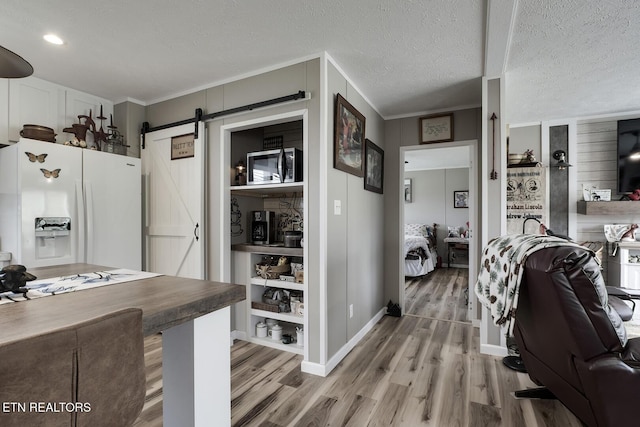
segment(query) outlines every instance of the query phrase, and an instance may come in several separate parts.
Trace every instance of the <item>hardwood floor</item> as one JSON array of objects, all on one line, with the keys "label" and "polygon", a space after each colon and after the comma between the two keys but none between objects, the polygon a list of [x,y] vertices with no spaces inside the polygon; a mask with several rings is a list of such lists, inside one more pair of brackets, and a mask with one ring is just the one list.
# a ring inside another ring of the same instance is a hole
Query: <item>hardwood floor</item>
[{"label": "hardwood floor", "polygon": [[446,320],[467,322],[466,292],[468,284],[468,269],[458,268],[441,268],[433,271],[425,277],[413,278],[407,278],[405,285],[405,313],[411,315]]},{"label": "hardwood floor", "polygon": [[[291,354],[237,340],[231,349],[232,426],[483,426],[528,427],[549,426],[581,426],[580,422],[558,401],[515,400],[510,392],[535,385],[527,377],[503,366],[500,358],[479,354],[479,331],[460,318],[465,309],[461,291],[466,285],[465,270],[441,268],[428,277],[409,291],[414,297],[410,304],[412,313],[400,318],[384,316],[343,361],[325,378],[302,373],[300,369],[301,356]],[[148,388],[146,405],[135,426],[161,426],[161,338],[149,337],[146,342],[146,353]],[[433,288],[433,293],[418,292]]]}]

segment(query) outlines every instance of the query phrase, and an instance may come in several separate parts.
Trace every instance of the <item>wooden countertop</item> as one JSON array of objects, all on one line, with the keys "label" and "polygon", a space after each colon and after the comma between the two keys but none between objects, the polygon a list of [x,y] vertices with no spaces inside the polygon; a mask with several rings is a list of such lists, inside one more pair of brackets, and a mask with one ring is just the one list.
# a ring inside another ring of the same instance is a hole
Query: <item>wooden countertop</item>
[{"label": "wooden countertop", "polygon": [[[0,305],[0,345],[15,341],[85,321],[111,312],[127,308],[141,308],[143,312],[143,334],[148,336],[243,300],[246,298],[244,286],[217,282],[168,276],[155,277],[46,297],[29,301]],[[85,264],[70,264],[61,266],[47,267],[27,270],[39,279],[114,269],[110,267]]]}]

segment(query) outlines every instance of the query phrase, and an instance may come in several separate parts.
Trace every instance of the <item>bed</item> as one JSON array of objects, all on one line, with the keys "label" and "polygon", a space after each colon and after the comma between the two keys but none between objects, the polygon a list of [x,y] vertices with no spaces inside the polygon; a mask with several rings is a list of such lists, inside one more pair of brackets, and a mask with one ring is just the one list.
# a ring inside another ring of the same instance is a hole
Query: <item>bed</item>
[{"label": "bed", "polygon": [[436,224],[431,225],[423,224],[405,224],[404,251],[405,266],[404,271],[406,277],[416,277],[426,275],[435,269],[438,257],[437,255]]}]

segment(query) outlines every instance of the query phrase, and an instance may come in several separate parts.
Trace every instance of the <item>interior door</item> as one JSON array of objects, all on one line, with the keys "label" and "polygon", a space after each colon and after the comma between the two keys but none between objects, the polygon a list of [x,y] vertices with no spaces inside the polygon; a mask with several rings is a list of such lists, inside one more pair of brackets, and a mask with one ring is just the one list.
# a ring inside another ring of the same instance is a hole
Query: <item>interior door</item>
[{"label": "interior door", "polygon": [[[145,199],[145,269],[152,272],[183,277],[205,279],[204,208],[204,172],[205,144],[204,127],[201,122],[198,134],[200,138],[193,140],[191,151],[187,135],[194,134],[194,124],[187,124],[145,134],[145,146],[141,153]],[[172,150],[172,139],[176,146]]]}]

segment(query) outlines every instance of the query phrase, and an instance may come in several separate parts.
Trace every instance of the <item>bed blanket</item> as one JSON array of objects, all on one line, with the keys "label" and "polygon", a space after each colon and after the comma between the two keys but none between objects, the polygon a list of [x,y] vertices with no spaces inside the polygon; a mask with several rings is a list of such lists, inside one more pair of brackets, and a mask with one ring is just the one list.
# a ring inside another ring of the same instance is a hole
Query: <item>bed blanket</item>
[{"label": "bed blanket", "polygon": [[482,253],[480,268],[475,288],[475,292],[481,304],[490,310],[494,324],[506,327],[506,336],[512,336],[515,315],[518,301],[520,283],[524,270],[523,266],[528,256],[540,249],[557,246],[580,246],[576,244],[560,238],[544,235],[517,234],[498,237],[489,242]]},{"label": "bed blanket", "polygon": [[430,251],[428,241],[425,237],[412,235],[405,235],[404,244],[404,257],[406,258],[408,253],[413,251],[417,251],[418,249],[422,249],[427,257]]}]

